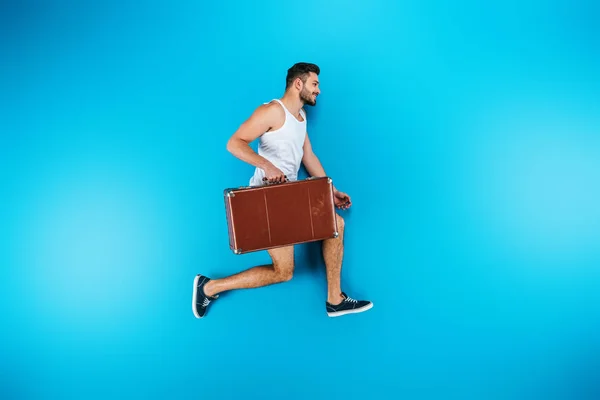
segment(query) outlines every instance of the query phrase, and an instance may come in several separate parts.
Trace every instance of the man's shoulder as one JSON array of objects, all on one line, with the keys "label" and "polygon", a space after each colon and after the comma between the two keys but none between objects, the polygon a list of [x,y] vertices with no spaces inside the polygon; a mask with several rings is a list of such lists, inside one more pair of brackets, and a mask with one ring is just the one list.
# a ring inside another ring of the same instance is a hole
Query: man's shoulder
[{"label": "man's shoulder", "polygon": [[273,100],[266,103],[261,104],[255,108],[253,114],[258,117],[262,118],[266,118],[274,120],[278,120],[285,117],[285,112],[280,104],[277,101]]}]

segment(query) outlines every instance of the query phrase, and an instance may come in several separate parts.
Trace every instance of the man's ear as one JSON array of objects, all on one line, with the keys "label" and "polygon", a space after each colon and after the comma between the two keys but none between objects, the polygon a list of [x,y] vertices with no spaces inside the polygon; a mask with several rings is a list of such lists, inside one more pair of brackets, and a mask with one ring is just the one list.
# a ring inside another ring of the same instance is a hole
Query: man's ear
[{"label": "man's ear", "polygon": [[300,77],[296,78],[295,83],[295,87],[300,91],[301,91],[303,84],[303,83]]}]

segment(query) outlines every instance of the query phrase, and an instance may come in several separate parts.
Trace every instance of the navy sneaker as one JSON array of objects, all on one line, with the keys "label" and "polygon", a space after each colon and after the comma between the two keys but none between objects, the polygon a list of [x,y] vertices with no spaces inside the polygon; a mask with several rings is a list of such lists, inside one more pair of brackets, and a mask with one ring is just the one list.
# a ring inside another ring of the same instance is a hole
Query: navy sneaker
[{"label": "navy sneaker", "polygon": [[206,283],[210,281],[210,278],[198,274],[195,278],[193,288],[192,309],[194,314],[196,318],[202,318],[205,314],[208,307],[210,303],[218,298],[218,295],[214,296],[207,296],[204,291],[204,287]]},{"label": "navy sneaker", "polygon": [[373,303],[369,301],[352,299],[342,292],[341,294],[344,299],[340,304],[334,305],[326,301],[326,307],[327,313],[329,317],[335,317],[353,313],[357,313],[369,310],[373,307]]}]

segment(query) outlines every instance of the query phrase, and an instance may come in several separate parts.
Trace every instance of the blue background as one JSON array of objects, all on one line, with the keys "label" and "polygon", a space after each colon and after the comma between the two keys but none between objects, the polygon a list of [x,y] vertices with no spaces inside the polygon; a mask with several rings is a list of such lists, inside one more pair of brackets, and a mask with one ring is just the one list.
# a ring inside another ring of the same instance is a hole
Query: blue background
[{"label": "blue background", "polygon": [[[593,1],[507,1],[493,5],[464,1],[310,1],[298,2],[116,2],[83,3],[38,2],[1,4],[0,125],[0,291],[3,323],[0,345],[0,398],[196,398],[319,399],[323,398],[500,399],[584,399],[600,397],[600,88],[599,7]],[[192,280],[197,272],[218,278],[269,261],[265,252],[235,257],[228,248],[222,188],[246,184],[253,169],[225,151],[226,140],[258,105],[283,94],[286,69],[297,61],[316,62],[322,69],[319,105],[309,109],[309,130],[315,150],[338,188],[352,195],[354,207],[343,214],[347,222],[343,287],[351,296],[373,300],[375,307],[367,313],[329,320],[325,313],[325,277],[318,244],[299,247],[295,278],[289,283],[224,295],[201,321],[191,315]]]}]

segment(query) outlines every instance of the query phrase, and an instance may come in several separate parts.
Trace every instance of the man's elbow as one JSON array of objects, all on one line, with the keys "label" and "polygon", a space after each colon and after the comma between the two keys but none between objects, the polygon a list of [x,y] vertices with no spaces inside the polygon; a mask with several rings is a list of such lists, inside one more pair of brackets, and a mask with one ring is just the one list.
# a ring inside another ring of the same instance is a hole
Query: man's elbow
[{"label": "man's elbow", "polygon": [[232,137],[227,141],[226,145],[226,149],[228,152],[233,154],[236,146],[235,145],[236,140],[234,139],[236,138]]}]

